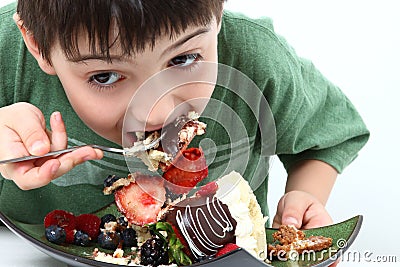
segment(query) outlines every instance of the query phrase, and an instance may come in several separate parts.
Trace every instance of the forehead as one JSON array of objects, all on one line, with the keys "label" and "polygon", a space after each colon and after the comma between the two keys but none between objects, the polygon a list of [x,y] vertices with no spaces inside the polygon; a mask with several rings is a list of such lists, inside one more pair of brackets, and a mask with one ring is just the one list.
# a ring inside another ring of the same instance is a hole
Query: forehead
[{"label": "forehead", "polygon": [[[197,27],[207,27],[215,17],[211,5],[207,4],[210,1],[197,1],[203,3],[202,6],[196,2],[200,8],[198,12],[193,12],[194,9],[188,9],[187,2],[185,5],[181,4],[168,5],[169,8],[162,9],[158,7],[157,12],[144,10],[139,10],[135,7],[130,7],[134,12],[127,12],[122,5],[115,5],[100,18],[99,10],[95,11],[90,17],[80,19],[76,21],[68,21],[69,25],[65,26],[70,31],[66,34],[59,32],[58,41],[67,58],[72,59],[80,57],[83,52],[93,54],[100,54],[107,57],[111,56],[111,52],[126,56],[131,56],[149,49],[153,49],[155,45],[165,40],[174,41],[183,34]],[[182,10],[171,7],[177,5],[181,5],[187,7]],[[155,1],[162,2],[165,4],[166,1]],[[119,1],[110,1],[114,3]],[[89,51],[82,51],[85,49]]]}]

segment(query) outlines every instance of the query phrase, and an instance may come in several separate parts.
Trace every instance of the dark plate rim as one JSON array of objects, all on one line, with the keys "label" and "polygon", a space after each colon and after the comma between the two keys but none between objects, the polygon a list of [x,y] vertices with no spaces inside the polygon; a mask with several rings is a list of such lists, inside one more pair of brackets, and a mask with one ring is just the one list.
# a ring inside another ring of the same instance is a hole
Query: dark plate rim
[{"label": "dark plate rim", "polygon": [[[26,233],[16,225],[12,221],[8,216],[0,212],[0,219],[5,225],[8,228],[18,236],[28,241],[41,251],[54,258],[74,266],[85,266],[108,267],[115,267],[120,265],[99,261],[67,253],[49,246],[43,242],[33,237]],[[344,248],[339,248],[337,252],[333,256],[322,262],[311,266],[316,267],[321,267],[328,266],[340,258],[349,248],[354,242],[361,228],[363,217],[362,215],[357,215],[349,219],[336,224],[341,224],[354,219],[357,218],[357,222],[351,234],[348,239],[346,239],[347,244]],[[258,260],[245,250],[240,248],[215,259],[194,264],[189,266],[205,266],[208,264],[223,264],[221,262],[237,253],[238,253],[244,256],[250,257],[259,262],[261,266],[273,266]],[[321,229],[333,226],[334,224],[329,226],[320,227],[317,229]],[[266,228],[269,230],[277,230],[272,228]],[[309,229],[308,231],[313,229]]]}]

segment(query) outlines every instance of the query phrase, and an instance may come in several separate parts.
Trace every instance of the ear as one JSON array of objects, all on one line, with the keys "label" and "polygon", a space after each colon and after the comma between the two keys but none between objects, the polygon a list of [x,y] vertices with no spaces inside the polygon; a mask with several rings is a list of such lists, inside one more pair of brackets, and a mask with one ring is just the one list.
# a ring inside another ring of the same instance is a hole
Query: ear
[{"label": "ear", "polygon": [[28,50],[37,61],[41,69],[46,73],[50,75],[56,75],[56,73],[54,69],[50,63],[44,59],[39,51],[36,41],[33,36],[24,26],[22,21],[17,13],[15,13],[13,17],[14,20],[20,31],[26,46]]}]

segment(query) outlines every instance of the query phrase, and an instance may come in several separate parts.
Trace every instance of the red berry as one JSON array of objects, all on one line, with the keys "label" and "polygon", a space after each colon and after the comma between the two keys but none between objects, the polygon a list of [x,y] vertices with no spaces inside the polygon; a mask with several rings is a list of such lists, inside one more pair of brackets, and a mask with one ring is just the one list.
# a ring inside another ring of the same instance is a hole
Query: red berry
[{"label": "red berry", "polygon": [[171,224],[171,226],[176,236],[182,244],[184,246],[183,251],[186,255],[192,255],[192,254],[189,248],[188,244],[186,240],[181,233],[178,228]]},{"label": "red berry", "polygon": [[215,194],[218,189],[218,184],[214,181],[212,182],[210,182],[200,188],[196,193],[197,196],[209,196]]},{"label": "red berry", "polygon": [[115,192],[115,202],[120,212],[127,218],[130,223],[137,225],[143,225],[156,222],[157,221],[157,217],[165,201],[165,190],[163,180],[158,177],[146,176],[138,176],[135,181]]},{"label": "red berry", "polygon": [[208,173],[208,169],[203,151],[199,148],[190,148],[183,151],[176,161],[163,175],[164,178],[171,183],[171,185],[167,185],[172,192],[177,194],[184,193],[188,192],[194,187],[202,180],[207,177]]},{"label": "red berry", "polygon": [[79,230],[84,232],[89,235],[89,237],[93,240],[94,240],[98,237],[100,229],[101,219],[97,216],[93,214],[83,214],[76,217],[76,230]]},{"label": "red berry", "polygon": [[66,233],[66,238],[65,243],[69,244],[73,244],[74,242],[74,237],[76,230],[67,230]]},{"label": "red berry", "polygon": [[223,255],[227,253],[235,250],[239,248],[240,247],[233,243],[229,243],[227,244],[217,252],[215,256],[218,257]]},{"label": "red berry", "polygon": [[45,228],[46,228],[52,225],[56,225],[65,229],[65,231],[72,230],[76,229],[75,228],[76,223],[75,221],[75,217],[72,213],[62,210],[53,210],[46,215],[44,219],[44,224]]}]

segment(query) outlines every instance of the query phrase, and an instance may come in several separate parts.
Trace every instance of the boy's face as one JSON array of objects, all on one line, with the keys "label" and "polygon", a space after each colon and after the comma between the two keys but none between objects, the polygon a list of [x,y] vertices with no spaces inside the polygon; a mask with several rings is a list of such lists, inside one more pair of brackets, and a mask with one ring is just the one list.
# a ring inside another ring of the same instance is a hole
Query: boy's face
[{"label": "boy's face", "polygon": [[[122,130],[125,113],[133,95],[144,82],[154,75],[170,67],[179,66],[173,69],[173,75],[186,75],[195,69],[197,63],[202,61],[217,62],[217,35],[220,27],[215,19],[209,26],[196,26],[190,27],[185,31],[171,39],[169,35],[161,37],[156,43],[154,49],[148,48],[130,57],[121,57],[121,51],[116,43],[111,49],[112,63],[108,62],[106,58],[90,53],[85,37],[79,41],[79,48],[82,58],[75,60],[68,60],[63,53],[59,45],[55,45],[51,53],[52,68],[58,76],[73,107],[81,119],[92,129],[100,135],[110,140],[122,144]],[[183,114],[190,110],[201,112],[198,107],[192,106],[188,100],[196,98],[209,98],[212,93],[214,86],[209,84],[201,83],[181,85],[154,103],[150,111],[139,104],[150,100],[144,97],[130,106],[129,114],[135,123],[130,124],[128,131],[149,131],[160,129],[174,109],[175,111],[173,117]]]}]

